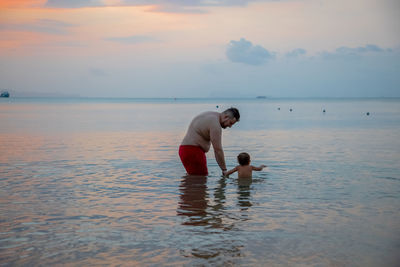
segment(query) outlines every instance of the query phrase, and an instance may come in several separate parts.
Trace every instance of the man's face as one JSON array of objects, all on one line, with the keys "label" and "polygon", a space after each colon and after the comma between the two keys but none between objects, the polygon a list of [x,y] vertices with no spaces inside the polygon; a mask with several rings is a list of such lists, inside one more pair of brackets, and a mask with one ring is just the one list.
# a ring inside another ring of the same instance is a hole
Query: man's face
[{"label": "man's face", "polygon": [[233,124],[234,125],[237,121],[236,118],[231,118],[228,116],[226,116],[222,122],[221,125],[222,128],[225,129],[228,127],[231,128]]}]

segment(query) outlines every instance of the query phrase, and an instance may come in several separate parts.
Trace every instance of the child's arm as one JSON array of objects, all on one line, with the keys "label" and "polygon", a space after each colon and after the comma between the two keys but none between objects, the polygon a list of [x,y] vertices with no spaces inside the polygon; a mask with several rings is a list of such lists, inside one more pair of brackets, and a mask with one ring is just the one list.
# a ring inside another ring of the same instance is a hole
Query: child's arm
[{"label": "child's arm", "polygon": [[265,165],[261,165],[258,167],[252,166],[252,170],[256,171],[260,171],[264,168],[268,166]]},{"label": "child's arm", "polygon": [[225,177],[229,177],[229,175],[237,171],[237,167],[234,168],[230,170],[225,173]]}]

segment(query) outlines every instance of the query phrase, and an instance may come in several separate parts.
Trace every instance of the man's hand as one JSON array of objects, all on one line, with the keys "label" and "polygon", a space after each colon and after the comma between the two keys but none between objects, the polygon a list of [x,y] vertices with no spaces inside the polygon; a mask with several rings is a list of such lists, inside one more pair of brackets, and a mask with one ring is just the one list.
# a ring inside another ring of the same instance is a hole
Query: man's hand
[{"label": "man's hand", "polygon": [[228,171],[227,170],[223,170],[222,172],[222,176],[225,177],[229,177],[229,175],[227,175]]}]

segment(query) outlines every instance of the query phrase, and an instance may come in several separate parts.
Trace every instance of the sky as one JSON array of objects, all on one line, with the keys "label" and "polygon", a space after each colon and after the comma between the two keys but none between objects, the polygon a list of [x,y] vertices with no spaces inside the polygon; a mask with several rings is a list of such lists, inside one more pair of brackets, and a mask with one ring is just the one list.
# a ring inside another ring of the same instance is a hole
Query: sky
[{"label": "sky", "polygon": [[270,97],[400,97],[400,0],[246,0],[27,0],[0,0],[0,89],[6,89],[17,95],[40,95],[98,97],[252,97],[260,95]]}]

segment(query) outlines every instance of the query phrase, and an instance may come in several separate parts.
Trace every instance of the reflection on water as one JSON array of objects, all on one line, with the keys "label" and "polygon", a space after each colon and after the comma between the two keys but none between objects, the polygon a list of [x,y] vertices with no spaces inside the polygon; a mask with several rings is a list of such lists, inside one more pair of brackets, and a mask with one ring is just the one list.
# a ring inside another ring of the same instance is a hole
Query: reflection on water
[{"label": "reflection on water", "polygon": [[[0,266],[50,266],[57,265],[84,266],[101,265],[142,266],[233,266],[397,266],[399,261],[400,211],[400,149],[399,128],[400,114],[397,102],[372,103],[375,108],[372,116],[359,118],[357,114],[365,103],[332,103],[325,115],[312,115],[308,108],[321,105],[317,101],[297,104],[292,112],[277,111],[273,102],[241,103],[242,119],[237,127],[224,131],[224,146],[228,167],[234,167],[238,151],[250,151],[255,165],[268,164],[268,168],[251,179],[227,179],[219,177],[220,172],[212,153],[208,153],[210,177],[182,177],[184,171],[177,154],[178,145],[193,114],[216,107],[207,103],[174,105],[133,103],[113,104],[34,104],[8,104],[0,107]],[[331,116],[339,107],[341,112]]]},{"label": "reflection on water", "polygon": [[183,217],[181,225],[195,227],[189,229],[196,242],[191,244],[192,250],[183,252],[183,256],[206,260],[209,264],[214,263],[220,265],[232,263],[230,258],[242,257],[241,248],[243,246],[242,242],[235,236],[234,232],[240,231],[235,226],[235,222],[241,218],[233,216],[225,205],[226,198],[225,191],[227,183],[226,178],[220,178],[217,183],[213,191],[213,199],[210,199],[209,189],[207,186],[207,177],[203,176],[183,176],[179,189],[180,193],[180,199],[178,203],[177,215]]},{"label": "reflection on water", "polygon": [[250,178],[241,178],[243,179],[238,179],[238,188],[237,192],[238,196],[238,204],[241,208],[241,211],[245,211],[246,210],[252,206],[251,200],[251,194],[250,187],[252,183],[253,180]]},{"label": "reflection on water", "polygon": [[185,176],[182,180],[179,187],[180,195],[180,200],[178,204],[178,208],[177,213],[180,216],[185,216],[188,218],[183,223],[183,225],[208,225],[207,210],[208,206],[207,185],[207,176]]}]

